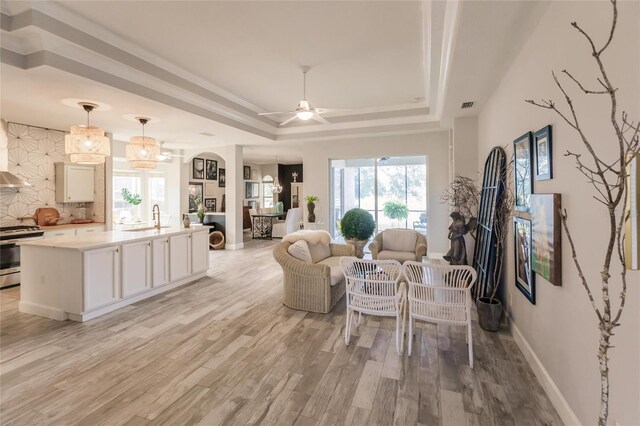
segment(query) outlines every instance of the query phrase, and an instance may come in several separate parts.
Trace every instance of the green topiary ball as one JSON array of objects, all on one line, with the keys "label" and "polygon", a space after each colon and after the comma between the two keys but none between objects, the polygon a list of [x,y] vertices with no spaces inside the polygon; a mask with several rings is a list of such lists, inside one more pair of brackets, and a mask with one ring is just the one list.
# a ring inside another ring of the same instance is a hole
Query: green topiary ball
[{"label": "green topiary ball", "polygon": [[372,235],[375,229],[375,222],[373,216],[365,210],[359,208],[355,208],[346,212],[340,223],[340,230],[343,236],[347,239],[368,240]]}]

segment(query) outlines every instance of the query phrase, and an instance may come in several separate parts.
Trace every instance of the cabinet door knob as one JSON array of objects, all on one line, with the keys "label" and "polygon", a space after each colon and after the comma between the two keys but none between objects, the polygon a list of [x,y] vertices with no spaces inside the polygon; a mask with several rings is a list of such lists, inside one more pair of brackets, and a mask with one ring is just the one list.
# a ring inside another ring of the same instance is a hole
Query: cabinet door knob
[{"label": "cabinet door knob", "polygon": [[150,247],[151,246],[151,242],[150,242],[146,245]]},{"label": "cabinet door knob", "polygon": [[119,253],[119,248],[116,248],[115,251],[117,253]]}]

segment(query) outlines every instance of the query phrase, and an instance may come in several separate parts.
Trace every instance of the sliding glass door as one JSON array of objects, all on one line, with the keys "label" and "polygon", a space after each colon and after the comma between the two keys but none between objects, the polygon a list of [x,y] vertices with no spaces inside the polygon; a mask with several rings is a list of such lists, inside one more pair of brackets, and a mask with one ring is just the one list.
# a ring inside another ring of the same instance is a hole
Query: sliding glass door
[{"label": "sliding glass door", "polygon": [[[391,228],[410,228],[426,234],[427,190],[428,192],[426,156],[413,156],[409,157],[387,157],[363,159],[341,159],[331,160],[331,207],[330,230],[335,239],[340,237],[338,223],[346,212],[353,208],[361,208],[370,212],[376,222],[376,232]],[[388,202],[400,207],[399,210],[408,210],[407,215],[385,215],[385,207]]]}]

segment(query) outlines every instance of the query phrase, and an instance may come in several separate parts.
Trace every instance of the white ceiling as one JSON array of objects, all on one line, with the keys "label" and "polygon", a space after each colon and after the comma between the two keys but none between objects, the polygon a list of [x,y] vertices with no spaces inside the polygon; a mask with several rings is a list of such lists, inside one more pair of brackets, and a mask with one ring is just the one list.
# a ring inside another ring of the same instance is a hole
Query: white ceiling
[{"label": "white ceiling", "polygon": [[[448,119],[465,114],[477,114],[535,25],[547,3],[535,1],[504,2],[498,1],[312,1],[174,1],[2,1],[2,14],[1,118],[64,130],[82,118],[82,112],[60,104],[62,98],[81,98],[101,101],[112,106],[114,110],[95,113],[95,122],[113,133],[116,139],[125,140],[138,132],[139,126],[121,117],[128,113],[161,118],[148,126],[148,132],[174,148],[210,148],[233,144],[246,145],[246,155],[257,162],[280,150],[293,160],[301,160],[299,142],[332,138],[429,131],[448,127]],[[353,109],[347,114],[328,116],[329,125],[295,123],[282,129],[274,121],[258,116],[257,112],[293,109],[301,97],[301,65],[309,65],[307,97],[315,107]],[[460,111],[461,101],[477,101],[474,109]],[[204,132],[216,134],[213,138],[200,135]]]},{"label": "white ceiling", "polygon": [[115,3],[111,1],[62,1],[62,5],[90,21],[98,21],[101,26],[128,41],[161,57],[267,111],[286,111],[295,107],[302,96],[301,65],[312,66],[308,76],[308,98],[315,106],[339,108],[381,107],[412,103],[414,99],[425,97],[423,60],[421,2],[369,2],[217,1],[123,1]]}]

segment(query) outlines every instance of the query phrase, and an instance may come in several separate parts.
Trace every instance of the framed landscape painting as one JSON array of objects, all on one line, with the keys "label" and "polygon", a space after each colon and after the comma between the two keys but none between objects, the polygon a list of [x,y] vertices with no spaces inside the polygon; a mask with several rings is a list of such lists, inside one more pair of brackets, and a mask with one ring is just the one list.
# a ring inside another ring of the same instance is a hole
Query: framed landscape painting
[{"label": "framed landscape painting", "polygon": [[541,129],[534,133],[534,143],[536,158],[535,164],[536,180],[545,180],[552,179],[553,175],[552,164],[552,137],[551,126],[549,125]]},{"label": "framed landscape painting", "polygon": [[218,161],[214,160],[207,159],[206,162],[206,179],[209,180],[217,180],[217,172],[218,174],[217,162]]},{"label": "framed landscape painting", "polygon": [[532,232],[531,221],[518,217],[514,217],[514,239],[515,261],[516,286],[532,304],[535,304],[535,276],[532,271],[531,266],[532,242]]},{"label": "framed landscape painting", "polygon": [[514,188],[515,210],[530,211],[530,198],[533,191],[532,168],[532,159],[533,159],[531,147],[532,143],[532,133],[528,132],[517,139],[513,142],[514,152]]},{"label": "framed landscape painting", "polygon": [[532,209],[531,213],[532,221],[532,239],[533,243],[532,254],[532,270],[552,284],[558,286],[562,285],[561,244],[561,219],[560,215],[561,201],[561,194],[532,194]]}]

